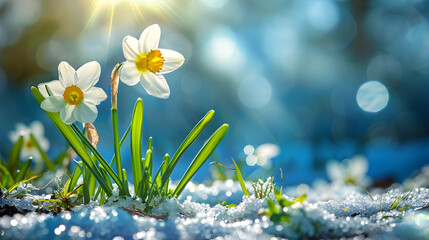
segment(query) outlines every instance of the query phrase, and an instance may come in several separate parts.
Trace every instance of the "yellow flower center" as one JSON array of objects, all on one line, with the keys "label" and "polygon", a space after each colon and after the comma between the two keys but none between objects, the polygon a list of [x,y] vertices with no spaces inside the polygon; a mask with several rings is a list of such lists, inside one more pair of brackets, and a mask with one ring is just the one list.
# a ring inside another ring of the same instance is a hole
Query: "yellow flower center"
[{"label": "yellow flower center", "polygon": [[78,87],[74,85],[71,85],[65,89],[63,96],[66,102],[71,105],[76,105],[80,103],[83,98],[83,94],[82,90]]},{"label": "yellow flower center", "polygon": [[32,148],[34,146],[32,141],[31,140],[27,140],[29,141],[26,141],[25,146],[27,148]]},{"label": "yellow flower center", "polygon": [[136,58],[136,67],[139,72],[144,73],[148,71],[154,73],[154,74],[162,70],[165,60],[162,56],[161,51],[159,50],[152,50],[147,54],[143,53]]},{"label": "yellow flower center", "polygon": [[345,179],[345,183],[347,184],[356,185],[357,183],[355,179],[351,176],[347,176]]}]

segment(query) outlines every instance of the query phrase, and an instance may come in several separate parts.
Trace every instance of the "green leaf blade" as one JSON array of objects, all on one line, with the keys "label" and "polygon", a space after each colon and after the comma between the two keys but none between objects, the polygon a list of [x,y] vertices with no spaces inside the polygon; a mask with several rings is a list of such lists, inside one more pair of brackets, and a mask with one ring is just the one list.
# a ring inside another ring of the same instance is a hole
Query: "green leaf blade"
[{"label": "green leaf blade", "polygon": [[214,114],[214,110],[210,110],[194,127],[179,147],[175,154],[173,156],[165,172],[162,177],[162,184],[161,189],[163,189],[171,174],[179,160],[188,147],[192,144],[211,120],[212,119]]},{"label": "green leaf blade", "polygon": [[173,196],[179,196],[182,191],[186,185],[202,165],[208,158],[215,149],[220,143],[226,134],[229,128],[228,124],[224,124],[216,130],[206,143],[204,145],[198,153],[183,176],[173,194]]},{"label": "green leaf blade", "polygon": [[241,187],[244,194],[245,195],[248,197],[250,197],[250,195],[245,185],[245,183],[240,170],[238,166],[234,160],[233,158],[232,160],[233,162],[236,170],[237,176],[237,178],[239,182]]},{"label": "green leaf blade", "polygon": [[18,162],[19,162],[20,154],[22,148],[24,143],[24,139],[23,136],[20,136],[19,138],[12,148],[9,158],[9,169],[14,169]]},{"label": "green leaf blade", "polygon": [[142,175],[141,154],[142,134],[143,116],[144,112],[142,99],[139,98],[136,103],[134,109],[132,120],[131,131],[131,159],[133,175],[134,184],[136,191],[136,196],[139,196],[141,187],[140,185],[142,181]]}]

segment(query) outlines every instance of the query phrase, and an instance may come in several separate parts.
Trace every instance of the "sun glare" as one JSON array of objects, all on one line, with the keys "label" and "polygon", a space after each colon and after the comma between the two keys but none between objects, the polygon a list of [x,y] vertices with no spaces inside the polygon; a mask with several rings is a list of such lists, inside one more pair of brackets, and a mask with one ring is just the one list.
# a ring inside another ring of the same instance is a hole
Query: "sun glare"
[{"label": "sun glare", "polygon": [[[174,18],[180,12],[180,8],[171,0],[92,0],[89,4],[89,18],[84,30],[89,28],[95,21],[103,21],[108,27],[108,39],[110,40],[112,29],[116,18],[126,18],[133,15],[140,24],[141,22],[148,24],[145,18],[146,15],[153,16],[154,14],[158,16],[162,19]],[[128,14],[124,14],[125,11]]]}]

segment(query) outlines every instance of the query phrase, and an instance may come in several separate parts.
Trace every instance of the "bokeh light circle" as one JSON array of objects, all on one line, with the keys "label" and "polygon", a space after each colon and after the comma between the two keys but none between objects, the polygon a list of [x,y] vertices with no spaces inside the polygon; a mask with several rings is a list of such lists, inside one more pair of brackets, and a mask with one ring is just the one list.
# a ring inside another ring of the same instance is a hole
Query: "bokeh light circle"
[{"label": "bokeh light circle", "polygon": [[272,89],[271,85],[268,80],[261,76],[255,75],[251,75],[242,81],[239,87],[238,91],[238,95],[241,103],[245,106],[249,108],[258,109],[263,107],[271,100]]},{"label": "bokeh light circle", "polygon": [[377,112],[385,108],[388,103],[389,99],[389,94],[387,88],[383,84],[378,81],[368,81],[361,86],[358,91],[356,97],[357,102],[360,108],[368,112]]},{"label": "bokeh light circle", "polygon": [[334,2],[327,0],[319,0],[317,1],[312,1],[308,9],[307,14],[308,20],[313,27],[318,30],[323,31],[328,31],[334,28],[338,23],[340,18],[339,15],[339,11],[337,6]]}]

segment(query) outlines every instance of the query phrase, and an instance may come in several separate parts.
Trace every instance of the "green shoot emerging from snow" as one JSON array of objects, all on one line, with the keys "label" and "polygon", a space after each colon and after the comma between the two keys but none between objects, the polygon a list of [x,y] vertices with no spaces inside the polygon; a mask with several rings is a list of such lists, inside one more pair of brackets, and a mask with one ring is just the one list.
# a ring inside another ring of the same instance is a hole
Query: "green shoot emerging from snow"
[{"label": "green shoot emerging from snow", "polygon": [[257,182],[253,183],[252,184],[254,191],[256,197],[261,199],[265,199],[270,194],[274,192],[274,186],[273,182],[274,178],[270,177],[264,182],[261,178]]},{"label": "green shoot emerging from snow", "polygon": [[305,193],[292,201],[285,198],[278,194],[276,194],[276,199],[275,201],[268,199],[267,200],[267,208],[262,214],[269,216],[271,221],[272,221],[277,224],[282,224],[287,226],[289,224],[290,220],[290,216],[288,212],[288,208],[295,204],[304,202],[307,196]]},{"label": "green shoot emerging from snow", "polygon": [[226,203],[228,202],[224,201],[222,203],[219,201],[217,201],[218,204],[226,208],[225,209],[227,212],[229,209],[238,206],[235,204],[228,204]]}]

